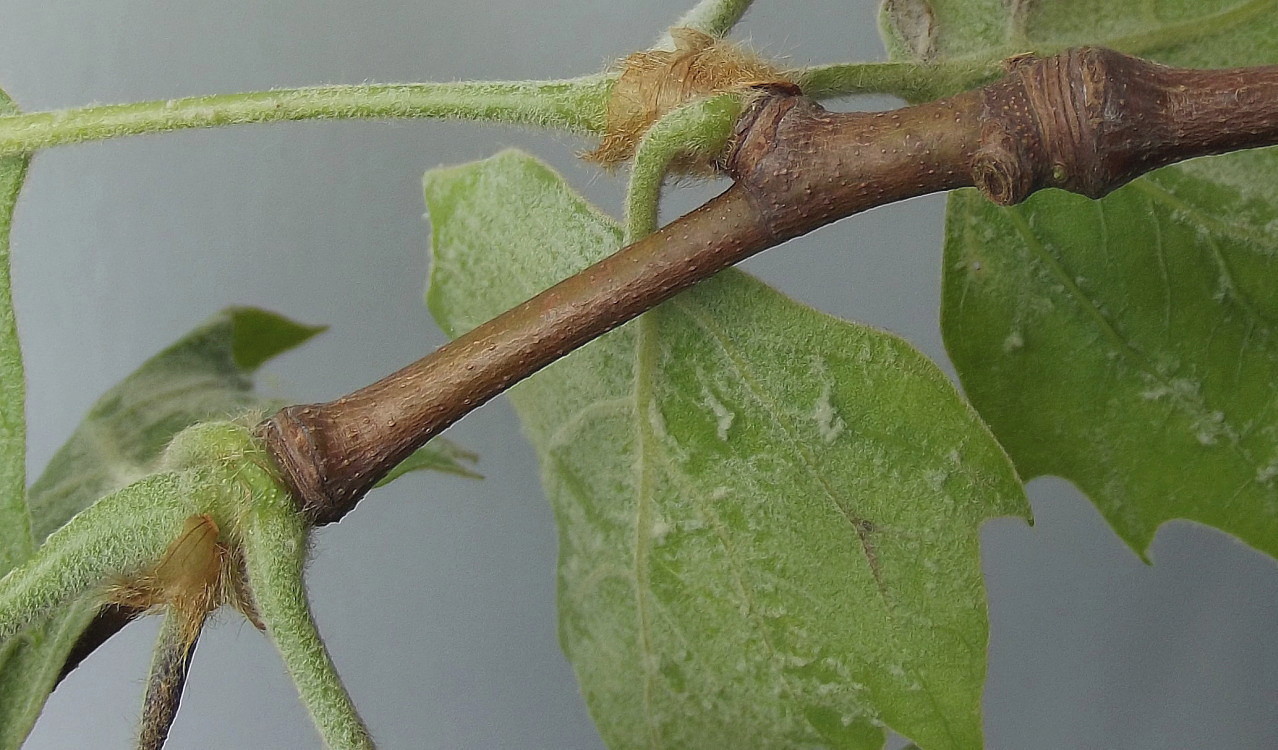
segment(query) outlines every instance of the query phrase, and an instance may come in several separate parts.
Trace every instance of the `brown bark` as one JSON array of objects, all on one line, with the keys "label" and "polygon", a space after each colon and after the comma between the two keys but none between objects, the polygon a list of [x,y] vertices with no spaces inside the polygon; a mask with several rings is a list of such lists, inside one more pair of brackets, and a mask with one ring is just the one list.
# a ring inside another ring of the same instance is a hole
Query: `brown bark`
[{"label": "brown bark", "polygon": [[136,747],[140,750],[162,750],[179,708],[195,647],[207,612],[197,610],[191,613],[172,606],[168,612],[157,641],[145,696]]},{"label": "brown bark", "polygon": [[57,678],[58,684],[75,669],[94,651],[131,622],[144,614],[144,610],[116,603],[107,603],[100,608],[88,627],[80,635],[65,660]]},{"label": "brown bark", "polygon": [[998,204],[1013,204],[1042,188],[1060,188],[1097,198],[1155,167],[1192,157],[1278,143],[1278,66],[1216,71],[1171,69],[1100,48],[1081,48],[1043,59],[1011,59],[1006,77],[985,87],[922,105],[881,113],[832,113],[785,86],[764,89],[742,116],[723,168],[736,181],[726,192],[689,214],[372,385],[329,403],[287,407],[260,425],[259,432],[303,510],[316,525],[338,521],[394,465],[469,411],[571,350],[629,320],[693,284],[753,254],[838,219],[880,205],[931,192],[975,185]]}]

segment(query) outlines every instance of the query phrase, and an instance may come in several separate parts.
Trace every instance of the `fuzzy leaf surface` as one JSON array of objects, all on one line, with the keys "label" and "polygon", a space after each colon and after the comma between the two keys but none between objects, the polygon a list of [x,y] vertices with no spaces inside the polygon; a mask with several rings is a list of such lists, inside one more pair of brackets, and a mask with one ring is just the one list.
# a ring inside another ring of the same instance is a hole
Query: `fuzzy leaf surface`
[{"label": "fuzzy leaf surface", "polygon": [[[730,270],[584,347],[511,390],[511,396],[540,459],[543,481],[559,522],[560,637],[600,731],[612,748],[879,748],[884,724],[930,748],[978,748],[987,627],[976,529],[990,516],[1028,513],[1021,487],[1003,452],[937,368],[895,335],[837,320],[796,303],[744,274]],[[618,249],[622,230],[576,194],[548,167],[516,151],[486,161],[427,174],[425,189],[433,230],[430,308],[446,331],[461,333]]]},{"label": "fuzzy leaf surface", "polygon": [[[29,490],[33,530],[40,541],[98,499],[154,472],[165,448],[177,433],[196,423],[267,412],[282,405],[254,393],[252,375],[268,360],[309,340],[325,327],[303,325],[263,309],[240,307],[225,310],[156,355],[101,397]],[[5,643],[0,651],[0,748],[17,747],[29,732],[74,643],[97,611],[96,601],[81,600]],[[409,457],[385,483],[407,471],[428,469],[476,477],[469,467],[475,456],[438,438]]]},{"label": "fuzzy leaf surface", "polygon": [[34,532],[41,540],[95,500],[152,472],[160,455],[174,435],[197,422],[235,417],[275,405],[253,393],[252,373],[269,358],[298,346],[325,328],[298,324],[275,314],[252,308],[228,308],[149,360],[98,399],[74,433],[58,451],[30,491]]},{"label": "fuzzy leaf surface", "polygon": [[1278,14],[1278,0],[1162,0],[1158,2],[1112,2],[1108,0],[884,0],[880,10],[880,27],[890,58],[928,62],[962,62],[999,59],[1025,52],[1050,54],[1072,46],[1101,45],[1175,65],[1190,67],[1216,67],[1272,64],[1274,16]]},{"label": "fuzzy leaf surface", "polygon": [[[1018,207],[1000,209],[969,190],[951,196],[947,220],[942,318],[946,343],[966,391],[1026,478],[1050,474],[1068,478],[1088,494],[1120,536],[1143,556],[1162,522],[1188,518],[1228,532],[1272,555],[1278,555],[1278,308],[1272,292],[1278,282],[1278,151],[1267,149],[1198,160],[1160,170],[1096,202],[1058,191],[1044,191]],[[1179,66],[1213,67],[1278,63],[1278,1],[1183,0],[1155,3],[1112,3],[1095,0],[1022,0],[999,10],[1008,34],[985,54],[1018,47],[1045,51],[1085,43],[1104,43]],[[958,36],[975,45],[989,41],[961,24],[938,29],[938,40]],[[964,6],[956,0],[933,0],[935,5]]]}]

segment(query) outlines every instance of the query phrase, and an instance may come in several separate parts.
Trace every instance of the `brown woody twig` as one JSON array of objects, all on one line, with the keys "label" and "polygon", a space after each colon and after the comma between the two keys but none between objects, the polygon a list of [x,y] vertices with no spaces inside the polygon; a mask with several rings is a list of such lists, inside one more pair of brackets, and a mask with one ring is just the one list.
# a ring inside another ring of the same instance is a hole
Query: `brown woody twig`
[{"label": "brown woody twig", "polygon": [[304,513],[317,525],[339,521],[383,475],[426,441],[493,396],[579,346],[633,318],[693,284],[749,256],[839,219],[874,207],[928,193],[975,185],[997,204],[1015,204],[1037,190],[1054,187],[1098,198],[1154,168],[1193,157],[1278,143],[1278,66],[1212,71],[1169,68],[1101,48],[1079,48],[1048,58],[1017,57],[1007,62],[1008,76],[983,88],[917,106],[879,113],[830,113],[789,85],[766,87],[743,114],[722,168],[736,183],[709,203],[477,328],[426,357],[365,388],[329,403],[286,407],[259,426],[259,432]]},{"label": "brown woody twig", "polygon": [[[789,86],[764,89],[742,117],[722,168],[736,183],[707,204],[376,383],[330,403],[286,407],[259,426],[259,432],[304,513],[317,525],[339,521],[381,477],[410,453],[477,406],[575,348],[633,318],[684,289],[749,256],[841,218],[878,206],[931,192],[975,185],[997,204],[1015,204],[1040,188],[1056,187],[1098,198],[1151,169],[1193,157],[1278,143],[1278,66],[1220,70],[1173,69],[1100,48],[1081,48],[1047,58],[1017,58],[1007,61],[1008,76],[987,86],[930,103],[883,113],[830,113]],[[72,651],[59,680],[141,611],[108,604]]]}]

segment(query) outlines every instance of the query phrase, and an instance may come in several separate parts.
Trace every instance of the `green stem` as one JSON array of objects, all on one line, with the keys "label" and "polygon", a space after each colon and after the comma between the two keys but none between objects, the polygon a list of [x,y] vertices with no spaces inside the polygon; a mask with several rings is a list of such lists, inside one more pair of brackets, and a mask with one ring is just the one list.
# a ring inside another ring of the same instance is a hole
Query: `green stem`
[{"label": "green stem", "polygon": [[656,230],[661,186],[672,162],[683,156],[699,157],[702,161],[715,157],[726,146],[742,107],[741,94],[729,93],[690,103],[672,111],[655,123],[644,135],[636,149],[626,199],[625,242],[629,244]]},{"label": "green stem", "polygon": [[47,147],[150,133],[243,124],[312,119],[358,119],[437,118],[478,120],[591,133],[602,132],[606,102],[616,76],[598,75],[559,81],[427,83],[326,86],[194,97],[0,117],[0,157],[28,153]]},{"label": "green stem", "polygon": [[[22,355],[11,291],[10,240],[14,208],[26,175],[28,160],[21,157],[0,159],[0,456],[5,456],[0,462],[0,518],[5,519],[0,526],[0,573],[6,573],[29,557],[36,549],[27,498],[25,466],[26,452],[25,380]],[[12,111],[11,103],[0,93],[0,111]]]},{"label": "green stem", "polygon": [[193,512],[194,490],[181,474],[165,473],[150,476],[102,498],[52,534],[27,562],[0,580],[0,642],[53,609],[92,588],[129,573],[160,558],[180,530],[184,519]]},{"label": "green stem", "polygon": [[253,481],[254,506],[246,519],[243,539],[246,573],[256,608],[325,744],[334,750],[371,750],[373,742],[339,676],[315,626],[306,596],[302,576],[307,543],[307,527],[296,512],[288,495],[271,480]]},{"label": "green stem", "polygon": [[896,96],[910,102],[926,101],[956,91],[967,89],[994,79],[1002,72],[1000,58],[928,64],[902,61],[867,63],[832,64],[806,68],[799,72],[798,83],[806,95],[819,100],[862,94],[884,94]]},{"label": "green stem", "polygon": [[[673,27],[692,28],[714,37],[723,37],[734,27],[752,4],[753,0],[702,0],[677,20]],[[673,50],[673,39],[667,32],[654,47]]]}]

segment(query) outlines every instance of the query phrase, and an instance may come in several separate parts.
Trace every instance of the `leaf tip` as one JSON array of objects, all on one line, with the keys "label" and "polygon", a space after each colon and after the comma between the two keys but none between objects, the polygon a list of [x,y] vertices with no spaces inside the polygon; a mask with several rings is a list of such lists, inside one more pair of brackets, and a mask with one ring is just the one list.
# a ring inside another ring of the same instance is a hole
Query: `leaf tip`
[{"label": "leaf tip", "polygon": [[254,371],[267,361],[284,352],[297,347],[328,329],[328,325],[313,325],[303,324],[269,311],[253,307],[233,307],[228,310],[232,331],[232,355],[235,365],[248,372]]}]

